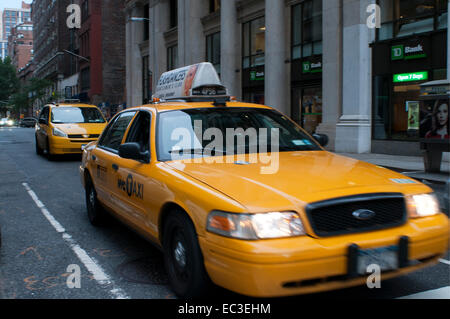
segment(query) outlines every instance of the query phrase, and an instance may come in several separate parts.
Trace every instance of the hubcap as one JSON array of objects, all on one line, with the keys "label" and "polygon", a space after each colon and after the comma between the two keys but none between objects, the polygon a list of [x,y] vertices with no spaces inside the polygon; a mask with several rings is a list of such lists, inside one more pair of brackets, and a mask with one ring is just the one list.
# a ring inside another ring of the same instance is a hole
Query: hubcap
[{"label": "hubcap", "polygon": [[95,202],[95,194],[93,189],[91,189],[89,197],[90,204],[93,206]]},{"label": "hubcap", "polygon": [[178,241],[175,247],[174,254],[175,259],[177,262],[181,267],[185,267],[186,263],[186,258],[185,249],[181,242]]}]

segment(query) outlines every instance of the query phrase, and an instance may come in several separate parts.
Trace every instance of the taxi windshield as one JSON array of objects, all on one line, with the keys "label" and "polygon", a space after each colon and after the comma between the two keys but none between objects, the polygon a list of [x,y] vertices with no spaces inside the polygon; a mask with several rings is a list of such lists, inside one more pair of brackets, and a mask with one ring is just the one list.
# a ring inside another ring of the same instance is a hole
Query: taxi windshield
[{"label": "taxi windshield", "polygon": [[86,123],[105,123],[105,120],[97,108],[91,107],[60,107],[52,109],[51,118],[51,122],[55,124],[63,124]]},{"label": "taxi windshield", "polygon": [[159,161],[165,161],[203,156],[215,156],[248,153],[259,153],[275,151],[283,152],[292,151],[301,151],[322,150],[319,146],[301,129],[279,112],[268,109],[237,107],[230,108],[222,107],[205,108],[167,111],[159,114],[157,148]]}]

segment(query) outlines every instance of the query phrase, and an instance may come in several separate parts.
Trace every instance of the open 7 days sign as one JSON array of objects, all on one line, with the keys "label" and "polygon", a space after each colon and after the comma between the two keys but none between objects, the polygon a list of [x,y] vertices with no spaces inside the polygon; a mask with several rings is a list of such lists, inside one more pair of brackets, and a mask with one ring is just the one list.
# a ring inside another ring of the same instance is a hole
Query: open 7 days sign
[{"label": "open 7 days sign", "polygon": [[408,73],[398,74],[394,74],[393,78],[393,82],[396,83],[402,82],[419,81],[427,80],[428,78],[428,73],[427,71],[423,71],[421,72]]}]

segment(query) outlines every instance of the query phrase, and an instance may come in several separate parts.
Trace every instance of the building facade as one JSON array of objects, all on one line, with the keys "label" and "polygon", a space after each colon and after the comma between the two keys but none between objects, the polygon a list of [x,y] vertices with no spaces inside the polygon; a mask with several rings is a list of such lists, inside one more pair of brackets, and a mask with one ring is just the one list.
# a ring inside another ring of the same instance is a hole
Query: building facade
[{"label": "building facade", "polygon": [[0,59],[4,59],[8,54],[8,38],[11,34],[12,29],[19,24],[31,21],[31,6],[22,1],[21,8],[6,8],[2,11],[0,11]]},{"label": "building facade", "polygon": [[49,90],[49,95],[63,95],[63,80],[70,77],[77,72],[72,66],[75,60],[72,56],[64,51],[69,49],[74,36],[73,35],[74,31],[67,28],[66,20],[67,18],[66,8],[73,1],[67,0],[60,0],[56,1],[48,0],[35,0],[32,4],[33,37],[34,41],[34,65],[35,63],[34,77],[42,79],[47,79],[52,81],[53,85]]},{"label": "building facade", "polygon": [[80,50],[80,54],[83,58],[79,59],[79,81],[80,96],[84,99],[103,108],[104,111],[107,115],[116,112],[125,102],[125,18],[123,1],[117,0],[81,0],[82,21],[81,28],[78,32],[78,38]]},{"label": "building facade", "polygon": [[[330,139],[328,148],[335,151],[360,153],[369,152],[410,155],[420,155],[418,136],[408,129],[407,103],[417,100],[421,82],[447,78],[448,60],[448,0],[246,0],[126,0],[127,28],[127,104],[133,106],[149,101],[157,80],[163,72],[177,67],[205,61],[213,63],[230,93],[242,100],[270,105],[292,118],[309,132],[326,133]],[[396,82],[395,76],[411,73],[424,74],[423,78],[410,82]],[[401,56],[395,56],[400,47],[404,50]]]},{"label": "building facade", "polygon": [[26,22],[19,24],[12,28],[11,33],[8,38],[8,55],[11,59],[14,66],[19,70],[25,67],[29,63],[33,56],[33,26],[32,22]]}]

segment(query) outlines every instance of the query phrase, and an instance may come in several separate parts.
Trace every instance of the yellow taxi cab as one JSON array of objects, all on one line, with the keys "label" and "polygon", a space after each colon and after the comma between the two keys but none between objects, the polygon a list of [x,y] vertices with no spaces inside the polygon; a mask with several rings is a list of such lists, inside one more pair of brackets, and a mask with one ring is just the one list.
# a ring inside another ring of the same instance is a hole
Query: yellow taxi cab
[{"label": "yellow taxi cab", "polygon": [[167,272],[172,289],[179,297],[194,297],[203,294],[211,282],[240,294],[261,297],[283,296],[323,291],[365,284],[374,264],[378,266],[382,280],[394,277],[437,263],[446,251],[449,240],[449,218],[440,211],[437,199],[429,187],[415,180],[384,168],[327,152],[319,142],[327,143],[322,136],[312,137],[286,116],[267,106],[239,102],[229,98],[210,63],[202,63],[165,73],[159,79],[154,103],[125,110],[113,117],[97,142],[90,143],[84,150],[79,176],[85,189],[88,218],[93,225],[100,225],[107,212],[112,214],[159,247],[163,252]]},{"label": "yellow taxi cab", "polygon": [[55,155],[70,154],[81,154],[84,146],[98,138],[104,129],[107,123],[105,118],[97,107],[93,105],[83,104],[75,102],[76,103],[58,103],[45,105],[41,111],[35,129],[35,141],[36,153],[39,155],[45,154],[50,158]]}]

